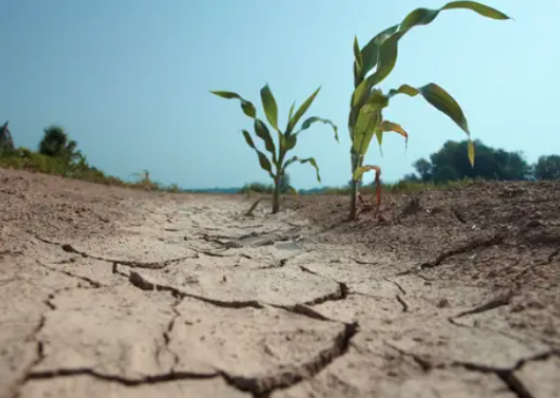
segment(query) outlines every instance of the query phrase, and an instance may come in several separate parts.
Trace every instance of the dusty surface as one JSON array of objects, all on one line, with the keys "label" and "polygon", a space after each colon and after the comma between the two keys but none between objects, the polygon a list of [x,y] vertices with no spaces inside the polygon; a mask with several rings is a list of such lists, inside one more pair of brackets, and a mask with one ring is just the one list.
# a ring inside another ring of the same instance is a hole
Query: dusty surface
[{"label": "dusty surface", "polygon": [[558,398],[560,383],[560,184],[488,184],[446,193],[428,193],[387,198],[377,221],[368,213],[355,223],[343,222],[348,199],[333,197],[304,198],[298,209],[293,206],[274,216],[260,206],[251,218],[242,216],[251,203],[242,196],[150,194],[0,169],[0,397],[279,397],[455,397]]}]

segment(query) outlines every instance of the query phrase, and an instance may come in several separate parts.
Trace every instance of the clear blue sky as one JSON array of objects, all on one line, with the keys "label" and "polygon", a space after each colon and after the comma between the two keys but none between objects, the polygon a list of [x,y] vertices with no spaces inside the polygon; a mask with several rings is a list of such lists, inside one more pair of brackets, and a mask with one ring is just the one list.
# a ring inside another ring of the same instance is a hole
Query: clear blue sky
[{"label": "clear blue sky", "polygon": [[[355,34],[363,45],[377,32],[398,22],[416,6],[440,7],[445,0],[384,1],[366,0],[295,0],[275,1],[253,0],[0,0],[0,121],[9,120],[16,144],[35,149],[45,127],[54,122],[63,125],[92,163],[106,172],[125,178],[147,168],[156,180],[188,187],[238,186],[246,182],[268,179],[239,132],[252,124],[240,111],[238,103],[210,95],[209,90],[233,90],[260,105],[259,90],[268,81],[279,103],[281,125],[285,125],[288,109],[295,99],[299,104],[319,86],[323,88],[308,114],[330,118],[340,126],[341,144],[336,144],[328,127],[317,123],[307,132],[294,153],[304,157],[314,155],[318,161],[325,185],[343,185],[350,179],[349,140],[346,124],[352,85],[352,43]],[[401,42],[399,62],[393,74],[381,85],[384,90],[405,83],[418,86],[435,81],[453,94],[465,110],[474,138],[508,150],[522,150],[530,162],[542,154],[558,153],[560,146],[560,128],[558,104],[560,58],[555,27],[560,10],[560,1],[487,0],[489,4],[512,16],[516,21],[494,21],[468,11],[447,11],[429,26],[418,28]],[[464,134],[451,121],[418,98],[396,98],[384,116],[403,125],[411,135],[407,152],[400,136],[386,136],[382,159],[374,141],[366,161],[383,167],[385,181],[395,180],[411,170],[412,161],[435,151],[448,139],[464,139]],[[299,189],[317,186],[312,168],[294,163],[290,170],[293,184]]]}]

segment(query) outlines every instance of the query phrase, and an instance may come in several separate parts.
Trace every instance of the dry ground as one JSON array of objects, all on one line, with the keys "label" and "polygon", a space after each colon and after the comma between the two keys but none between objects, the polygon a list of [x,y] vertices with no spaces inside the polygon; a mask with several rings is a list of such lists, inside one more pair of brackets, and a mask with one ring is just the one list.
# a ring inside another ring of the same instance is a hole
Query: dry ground
[{"label": "dry ground", "polygon": [[278,215],[270,216],[268,208],[259,207],[251,218],[243,216],[251,201],[241,196],[146,193],[0,169],[0,397],[212,397],[310,398],[315,397],[449,397],[552,398],[560,395],[560,184],[483,184],[452,192],[433,192],[386,197],[378,220],[365,213],[358,222],[346,223],[347,198],[320,196],[303,198],[299,206],[290,206]]}]

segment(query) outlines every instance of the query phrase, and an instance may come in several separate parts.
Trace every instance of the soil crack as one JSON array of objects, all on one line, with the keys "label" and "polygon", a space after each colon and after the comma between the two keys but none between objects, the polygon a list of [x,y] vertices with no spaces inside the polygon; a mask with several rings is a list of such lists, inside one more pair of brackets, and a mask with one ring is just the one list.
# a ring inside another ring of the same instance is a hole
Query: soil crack
[{"label": "soil crack", "polygon": [[420,270],[424,269],[436,267],[441,264],[444,260],[457,255],[467,253],[475,249],[488,247],[499,244],[506,238],[499,234],[498,234],[488,238],[483,238],[475,239],[472,241],[438,255],[436,259],[432,262],[425,263],[420,266]]},{"label": "soil crack", "polygon": [[90,368],[71,368],[69,369],[58,369],[47,371],[30,372],[26,378],[25,382],[32,380],[45,379],[51,379],[59,377],[71,377],[88,375],[99,380],[113,382],[127,386],[135,386],[151,384],[155,384],[183,380],[208,379],[218,377],[219,373],[204,373],[182,372],[171,372],[158,375],[153,375],[147,376],[137,379],[131,379],[120,376],[100,373]]},{"label": "soil crack", "polygon": [[38,262],[38,266],[39,265],[50,270],[51,271],[63,274],[72,278],[74,278],[83,281],[87,283],[93,288],[100,288],[106,286],[94,280],[87,277],[76,275],[71,272],[51,267],[47,265],[40,262]]},{"label": "soil crack", "polygon": [[175,296],[183,298],[188,297],[220,307],[225,308],[232,308],[236,309],[245,308],[255,308],[260,309],[264,307],[262,304],[255,300],[241,301],[223,301],[209,298],[185,292],[172,286],[165,285],[152,281],[139,273],[135,271],[132,271],[129,276],[129,282],[134,286],[142,290],[151,291],[165,291],[169,292]]},{"label": "soil crack", "polygon": [[222,375],[229,384],[239,390],[250,393],[256,398],[268,398],[273,391],[285,389],[293,386],[303,381],[314,377],[334,361],[345,354],[348,350],[352,339],[357,333],[359,329],[357,322],[356,323],[346,324],[344,330],[337,335],[331,347],[325,349],[319,353],[316,357],[309,361],[300,365],[291,367],[276,375],[263,377],[254,377],[232,376],[222,371]]},{"label": "soil crack", "polygon": [[452,318],[457,319],[465,316],[479,314],[485,312],[490,311],[503,306],[509,305],[515,294],[511,291],[508,292],[490,300],[470,310],[464,311]]},{"label": "soil crack", "polygon": [[45,243],[58,246],[66,252],[80,255],[85,258],[103,261],[114,264],[112,265],[119,264],[135,268],[154,269],[162,269],[171,264],[177,263],[193,257],[189,256],[185,256],[177,258],[162,261],[150,262],[143,262],[124,260],[111,259],[92,255],[77,249],[70,244],[65,244],[49,240],[35,235],[37,239]]},{"label": "soil crack", "polygon": [[405,300],[398,294],[396,295],[396,299],[401,306],[402,306],[402,310],[403,312],[407,312],[409,311],[409,307]]},{"label": "soil crack", "polygon": [[[500,378],[507,388],[518,398],[536,398],[516,375],[515,372],[522,368],[526,364],[530,362],[545,360],[555,355],[560,354],[555,350],[551,350],[531,357],[519,360],[514,366],[507,368],[501,368],[460,361],[454,361],[447,365],[451,367],[460,367],[472,371],[489,374],[493,374]],[[400,353],[402,355],[410,357],[421,367],[423,371],[428,372],[435,368],[445,367],[445,364],[434,364],[431,360],[424,357],[401,349],[385,342],[386,345]]]},{"label": "soil crack", "polygon": [[303,272],[311,274],[333,282],[338,284],[338,291],[319,297],[304,303],[306,305],[310,305],[310,306],[322,304],[328,301],[338,301],[346,299],[350,293],[350,289],[346,283],[337,281],[319,274],[309,269],[304,266],[300,265],[299,267]]}]

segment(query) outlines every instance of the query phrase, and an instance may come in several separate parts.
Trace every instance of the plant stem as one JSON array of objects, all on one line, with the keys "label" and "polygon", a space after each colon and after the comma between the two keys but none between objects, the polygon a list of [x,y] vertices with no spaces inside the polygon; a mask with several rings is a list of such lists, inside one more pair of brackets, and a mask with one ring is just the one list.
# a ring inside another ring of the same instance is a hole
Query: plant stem
[{"label": "plant stem", "polygon": [[278,213],[280,205],[280,178],[276,177],[274,181],[274,188],[273,199],[272,210],[272,214],[274,214]]},{"label": "plant stem", "polygon": [[357,212],[357,205],[356,201],[357,197],[358,182],[354,180],[353,175],[355,171],[359,166],[359,158],[355,152],[351,149],[352,169],[351,197],[350,204],[349,220],[352,221],[356,220]]}]

